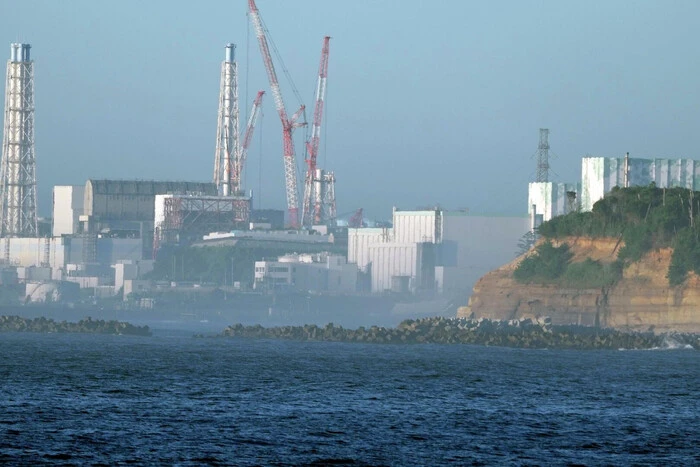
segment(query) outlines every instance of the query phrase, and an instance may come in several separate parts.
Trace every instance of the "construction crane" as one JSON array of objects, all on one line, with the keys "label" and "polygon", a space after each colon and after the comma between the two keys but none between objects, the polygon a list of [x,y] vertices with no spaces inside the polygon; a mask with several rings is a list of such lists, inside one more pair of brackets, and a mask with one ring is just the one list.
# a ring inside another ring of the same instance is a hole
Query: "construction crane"
[{"label": "construction crane", "polygon": [[295,229],[299,227],[297,178],[296,173],[296,164],[292,133],[295,128],[305,126],[306,123],[297,121],[305,109],[304,105],[289,119],[282,97],[279,84],[268,46],[267,40],[258,9],[254,0],[248,0],[251,17],[255,30],[277,111],[282,124],[283,148],[283,159],[284,163],[288,219],[290,227]]},{"label": "construction crane", "polygon": [[321,127],[327,80],[330,36],[326,36],[323,41],[316,92],[316,98],[311,137],[307,144],[307,170],[305,180],[304,191],[302,225],[309,227],[314,224],[320,224],[323,220],[323,177],[321,173],[317,173],[317,158],[320,142]]},{"label": "construction crane", "polygon": [[353,228],[359,228],[363,227],[363,208],[360,208],[349,218],[348,223],[348,227]]},{"label": "construction crane", "polygon": [[243,194],[242,174],[247,155],[247,151],[251,141],[254,129],[259,113],[264,93],[262,90],[257,93],[248,121],[245,133],[238,153],[234,159],[233,169],[231,175],[231,185],[233,194],[238,195]]}]

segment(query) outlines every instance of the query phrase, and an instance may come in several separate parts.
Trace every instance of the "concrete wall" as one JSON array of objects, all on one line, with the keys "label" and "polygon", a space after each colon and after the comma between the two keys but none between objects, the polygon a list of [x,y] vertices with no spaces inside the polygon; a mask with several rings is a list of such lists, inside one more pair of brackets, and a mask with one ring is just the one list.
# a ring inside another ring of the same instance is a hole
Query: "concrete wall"
[{"label": "concrete wall", "polygon": [[84,186],[81,185],[77,186],[54,186],[53,191],[53,221],[52,234],[55,238],[64,235],[71,235],[78,232],[79,220],[79,216],[83,214],[84,190]]}]

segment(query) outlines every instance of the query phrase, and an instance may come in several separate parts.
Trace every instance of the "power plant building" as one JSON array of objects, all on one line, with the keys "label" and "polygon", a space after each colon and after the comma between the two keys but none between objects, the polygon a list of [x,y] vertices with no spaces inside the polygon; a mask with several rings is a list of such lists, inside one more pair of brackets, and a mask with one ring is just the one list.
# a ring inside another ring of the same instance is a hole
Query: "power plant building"
[{"label": "power plant building", "polygon": [[289,290],[309,292],[356,293],[357,284],[357,269],[355,265],[348,262],[344,256],[325,252],[314,254],[292,254],[278,257],[277,261],[255,261],[254,288],[264,290]]},{"label": "power plant building", "polygon": [[685,159],[653,158],[655,159],[632,158],[627,155],[622,157],[582,157],[581,184],[575,184],[548,182],[534,182],[529,184],[528,197],[528,212],[532,229],[555,216],[563,215],[576,210],[591,211],[595,202],[600,200],[615,187],[645,186],[652,183],[661,188],[681,187],[696,190],[700,188],[700,161]]},{"label": "power plant building", "polygon": [[577,184],[573,184],[550,182],[532,182],[529,184],[528,197],[528,213],[530,217],[532,229],[538,226],[543,222],[547,221],[556,216],[563,215],[578,209],[578,195],[580,188]]},{"label": "power plant building", "polygon": [[65,235],[73,235],[79,232],[80,224],[80,217],[83,213],[85,185],[72,185],[70,186],[54,186],[53,191],[53,197],[52,209],[53,215],[52,236],[57,237]]},{"label": "power plant building", "polygon": [[653,182],[659,188],[681,187],[696,190],[700,187],[700,161],[689,159],[667,159],[663,158],[645,159],[625,156],[616,158],[596,157],[583,157],[582,162],[581,207],[582,211],[591,211],[595,202],[603,198],[614,187],[646,186]]},{"label": "power plant building", "polygon": [[436,209],[415,211],[402,211],[394,209],[392,228],[349,228],[348,249],[348,261],[357,264],[359,270],[369,277],[370,289],[374,294],[388,291],[417,293],[432,292],[450,295],[463,293],[470,290],[483,274],[513,259],[516,253],[518,241],[529,229],[528,217],[499,217],[471,215],[465,212]]}]

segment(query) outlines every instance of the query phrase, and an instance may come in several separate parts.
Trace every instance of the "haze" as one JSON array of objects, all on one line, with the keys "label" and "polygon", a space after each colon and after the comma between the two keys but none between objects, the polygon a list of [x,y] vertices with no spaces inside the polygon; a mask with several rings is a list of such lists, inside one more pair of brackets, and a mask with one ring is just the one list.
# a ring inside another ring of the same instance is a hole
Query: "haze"
[{"label": "haze", "polygon": [[[327,104],[319,164],[335,172],[339,215],[363,207],[368,218],[389,219],[392,205],[409,208],[439,204],[448,209],[468,208],[473,212],[496,214],[526,214],[527,183],[534,178],[538,128],[550,128],[553,180],[578,182],[582,155],[616,156],[628,151],[635,157],[700,157],[697,42],[700,3],[692,1],[656,2],[491,2],[395,0],[391,1],[257,1],[260,12],[311,114],[322,36],[331,35]],[[258,88],[268,92],[249,157],[246,186],[256,193],[255,207],[285,208],[280,127],[252,27],[248,27],[247,1],[168,2],[0,1],[0,59],[8,60],[10,42],[30,42],[35,66],[37,176],[40,215],[49,215],[52,185],[83,184],[87,178],[186,180],[209,181],[212,177],[220,64],[227,41],[238,44],[241,109],[248,109]],[[285,102],[290,113],[299,107],[277,62]],[[296,133],[298,164],[303,163],[303,130]]]}]

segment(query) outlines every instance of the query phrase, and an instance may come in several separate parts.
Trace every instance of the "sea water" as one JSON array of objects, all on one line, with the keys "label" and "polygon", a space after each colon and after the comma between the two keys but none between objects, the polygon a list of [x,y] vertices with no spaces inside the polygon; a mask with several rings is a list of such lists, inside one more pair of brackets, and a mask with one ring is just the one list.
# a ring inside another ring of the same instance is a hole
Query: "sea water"
[{"label": "sea water", "polygon": [[51,334],[0,334],[0,464],[89,464],[268,465],[333,464],[364,465],[525,464],[700,465],[700,353],[692,350],[626,351],[561,351],[525,350],[458,345],[377,345],[208,338],[156,331],[153,337]]}]

